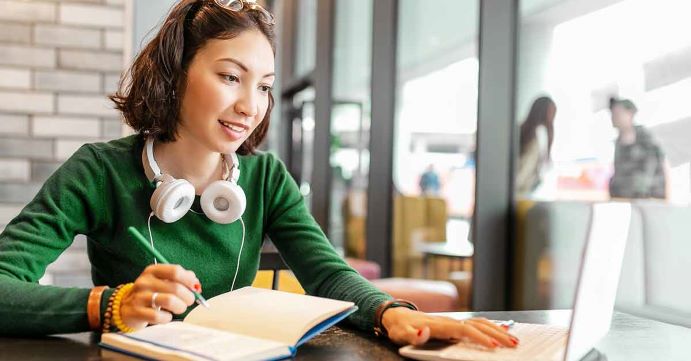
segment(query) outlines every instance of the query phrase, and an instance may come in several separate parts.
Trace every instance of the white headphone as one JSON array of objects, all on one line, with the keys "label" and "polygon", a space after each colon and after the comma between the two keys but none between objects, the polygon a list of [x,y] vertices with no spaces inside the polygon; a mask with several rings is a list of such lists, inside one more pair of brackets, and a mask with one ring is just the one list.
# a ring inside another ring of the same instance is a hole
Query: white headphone
[{"label": "white headphone", "polygon": [[[229,224],[241,218],[246,206],[246,197],[243,190],[237,183],[240,173],[238,156],[232,152],[229,157],[223,155],[225,167],[224,180],[219,180],[212,183],[203,191],[200,201],[201,207],[205,215],[214,222],[222,224]],[[146,154],[149,165],[154,174],[154,180],[156,184],[156,188],[150,200],[150,204],[153,214],[163,222],[172,223],[183,217],[190,209],[193,203],[195,195],[195,188],[189,181],[182,179],[177,179],[167,174],[163,174],[154,158],[153,143],[153,137],[148,137],[146,141]],[[228,157],[232,161],[231,165],[228,164]]]}]

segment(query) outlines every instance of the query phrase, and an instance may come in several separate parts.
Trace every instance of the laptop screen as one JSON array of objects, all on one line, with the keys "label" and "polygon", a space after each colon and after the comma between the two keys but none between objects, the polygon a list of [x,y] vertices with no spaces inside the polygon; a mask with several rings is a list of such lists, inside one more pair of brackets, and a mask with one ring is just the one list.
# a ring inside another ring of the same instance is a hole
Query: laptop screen
[{"label": "laptop screen", "polygon": [[598,203],[593,205],[588,237],[584,249],[578,280],[570,329],[567,344],[565,360],[569,361],[581,359],[608,331],[610,326],[624,253],[628,236],[631,213],[631,205],[627,203]]}]

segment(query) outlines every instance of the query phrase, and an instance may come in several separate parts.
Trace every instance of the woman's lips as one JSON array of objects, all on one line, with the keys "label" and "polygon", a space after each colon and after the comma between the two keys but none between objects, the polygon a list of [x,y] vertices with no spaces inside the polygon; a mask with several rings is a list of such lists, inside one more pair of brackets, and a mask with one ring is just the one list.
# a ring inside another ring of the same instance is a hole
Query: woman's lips
[{"label": "woman's lips", "polygon": [[233,141],[239,140],[243,138],[248,130],[248,127],[240,124],[236,123],[227,122],[219,119],[219,123],[223,129],[224,133]]}]

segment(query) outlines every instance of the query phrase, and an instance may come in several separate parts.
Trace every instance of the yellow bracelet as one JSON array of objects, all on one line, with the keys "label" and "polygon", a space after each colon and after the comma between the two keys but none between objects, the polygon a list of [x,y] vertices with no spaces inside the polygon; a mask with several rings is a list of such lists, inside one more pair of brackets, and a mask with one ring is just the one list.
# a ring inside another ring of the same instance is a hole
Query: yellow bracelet
[{"label": "yellow bracelet", "polygon": [[118,285],[108,299],[107,306],[106,310],[103,316],[102,327],[102,333],[107,333],[111,332],[112,314],[113,303],[114,297],[124,285],[120,284],[122,285]]},{"label": "yellow bracelet", "polygon": [[128,294],[131,290],[133,286],[133,283],[126,284],[115,293],[114,296],[112,308],[112,322],[121,332],[128,333],[135,331],[135,329],[128,326],[123,322],[120,314],[121,302],[124,296]]}]

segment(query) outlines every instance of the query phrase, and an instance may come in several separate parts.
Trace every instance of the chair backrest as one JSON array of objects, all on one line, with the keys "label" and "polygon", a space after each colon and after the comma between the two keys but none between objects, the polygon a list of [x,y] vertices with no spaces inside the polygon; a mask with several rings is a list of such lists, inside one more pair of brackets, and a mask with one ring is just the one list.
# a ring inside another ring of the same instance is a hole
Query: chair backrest
[{"label": "chair backrest", "polygon": [[279,285],[279,271],[289,269],[285,262],[280,255],[280,254],[268,237],[266,237],[262,246],[260,258],[259,270],[268,270],[273,272],[272,277],[272,289],[277,290]]},{"label": "chair backrest", "polygon": [[394,200],[393,235],[393,275],[399,277],[407,277],[414,276],[416,264],[411,258],[414,250],[415,237],[421,238],[425,241],[440,242],[446,240],[446,225],[448,217],[447,205],[445,199],[438,197],[397,195]]}]

